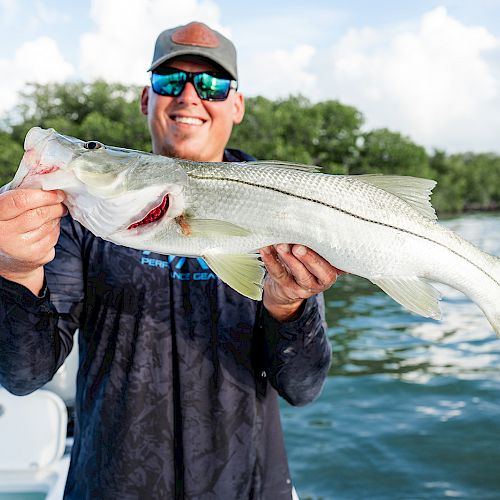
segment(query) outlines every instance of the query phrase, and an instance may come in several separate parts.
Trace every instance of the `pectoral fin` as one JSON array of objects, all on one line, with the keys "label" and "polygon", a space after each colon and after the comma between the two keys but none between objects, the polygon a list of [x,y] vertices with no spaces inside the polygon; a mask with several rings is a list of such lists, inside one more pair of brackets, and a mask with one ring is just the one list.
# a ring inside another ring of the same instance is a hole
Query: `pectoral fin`
[{"label": "pectoral fin", "polygon": [[204,255],[203,258],[209,266],[222,281],[243,295],[255,300],[262,300],[263,279],[265,271],[263,263],[259,259],[259,254],[213,254],[211,255]]},{"label": "pectoral fin", "polygon": [[416,314],[435,319],[441,319],[441,314],[438,301],[441,296],[438,290],[422,279],[417,277],[389,278],[385,277],[370,280],[379,287],[397,302]]},{"label": "pectoral fin", "polygon": [[250,231],[242,227],[232,223],[221,220],[203,219],[198,219],[184,214],[176,218],[176,221],[179,225],[183,233],[187,236],[210,238],[225,236],[248,236]]}]

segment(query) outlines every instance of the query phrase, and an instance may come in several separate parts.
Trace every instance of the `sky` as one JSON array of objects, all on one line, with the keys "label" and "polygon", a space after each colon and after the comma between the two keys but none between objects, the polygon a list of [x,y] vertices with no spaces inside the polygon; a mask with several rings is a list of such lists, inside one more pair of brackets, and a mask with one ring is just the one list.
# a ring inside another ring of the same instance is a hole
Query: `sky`
[{"label": "sky", "polygon": [[262,95],[272,99],[300,93],[313,101],[335,99],[358,108],[364,116],[366,129],[385,127],[403,134],[430,150],[437,148],[450,153],[467,151],[500,153],[500,0],[390,0],[312,0],[308,2],[292,0],[254,0],[250,3],[231,0],[83,0],[74,3],[63,0],[0,0],[0,117],[16,104],[18,92],[26,88],[26,82],[62,82],[74,79],[89,81],[99,77],[111,82],[146,85],[155,38],[162,30],[195,20],[205,22],[232,39],[238,49],[239,87],[244,96]]}]

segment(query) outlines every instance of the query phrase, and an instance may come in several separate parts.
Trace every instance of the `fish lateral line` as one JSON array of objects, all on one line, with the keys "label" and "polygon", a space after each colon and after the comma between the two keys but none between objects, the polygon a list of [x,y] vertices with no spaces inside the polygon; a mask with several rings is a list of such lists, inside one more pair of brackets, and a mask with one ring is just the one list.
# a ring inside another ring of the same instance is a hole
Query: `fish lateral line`
[{"label": "fish lateral line", "polygon": [[238,179],[234,179],[230,177],[207,177],[190,173],[190,176],[199,180],[215,181],[213,180],[233,182],[258,188],[265,189],[283,194],[299,199],[310,202],[330,208],[344,214],[365,222],[371,223],[417,237],[443,247],[464,260],[483,273],[497,285],[500,286],[500,282],[491,275],[485,270],[462,254],[440,242],[428,237],[406,229],[389,224],[364,217],[351,212],[331,204],[281,189],[270,186],[262,185],[247,181]]}]

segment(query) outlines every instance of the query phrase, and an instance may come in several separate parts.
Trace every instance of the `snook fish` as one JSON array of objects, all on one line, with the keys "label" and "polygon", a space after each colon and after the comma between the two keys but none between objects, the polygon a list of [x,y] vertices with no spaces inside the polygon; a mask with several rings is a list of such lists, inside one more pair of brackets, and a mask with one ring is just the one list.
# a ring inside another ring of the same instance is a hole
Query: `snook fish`
[{"label": "snook fish", "polygon": [[314,167],[274,162],[230,163],[200,163],[103,145],[96,141],[86,142],[36,127],[29,131],[25,140],[25,153],[10,188],[63,189],[67,195],[67,205],[72,217],[96,235],[119,245],[166,254],[201,256],[220,279],[244,295],[257,300],[261,299],[264,269],[258,253],[258,248],[282,242],[302,244],[314,250],[339,269],[368,279],[409,310],[426,317],[440,318],[439,293],[428,281],[445,283],[463,292],[483,310],[496,333],[500,335],[500,259],[487,254],[436,222],[436,216],[429,200],[435,181],[410,177],[374,175],[346,176],[322,174]]}]

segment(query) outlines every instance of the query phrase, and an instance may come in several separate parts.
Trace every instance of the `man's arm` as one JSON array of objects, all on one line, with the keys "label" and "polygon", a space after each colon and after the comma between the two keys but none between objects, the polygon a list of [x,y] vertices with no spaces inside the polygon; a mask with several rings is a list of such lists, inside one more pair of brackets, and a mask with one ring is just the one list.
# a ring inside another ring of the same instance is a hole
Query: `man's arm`
[{"label": "man's arm", "polygon": [[266,371],[272,384],[286,400],[295,405],[303,405],[315,399],[320,393],[330,365],[331,357],[331,348],[328,340],[323,297],[322,292],[334,284],[338,275],[342,273],[313,251],[300,245],[278,245],[277,248],[268,247],[260,251],[268,272],[265,280],[263,301],[264,311],[261,321],[265,346]]},{"label": "man's arm", "polygon": [[62,341],[58,334],[58,314],[51,302],[49,292],[45,287],[42,296],[36,296],[24,286],[0,277],[0,384],[15,395],[24,395],[30,393],[42,386],[52,378],[62,362],[59,358],[62,351]]},{"label": "man's arm", "polygon": [[59,236],[59,220],[67,211],[61,203],[61,193],[38,190],[15,190],[0,193],[0,384],[15,394],[26,394],[35,390],[51,379],[71,349],[72,343],[72,332],[68,331],[63,332],[59,327],[60,317],[50,301],[50,293],[44,283],[44,267],[55,255],[54,247]]},{"label": "man's arm", "polygon": [[55,254],[54,248],[59,236],[59,221],[67,213],[67,209],[62,203],[65,197],[63,191],[49,191],[25,189],[6,191],[2,189],[0,193],[0,276],[26,287],[35,295],[39,294],[43,288],[44,278],[43,266],[54,258]]}]

